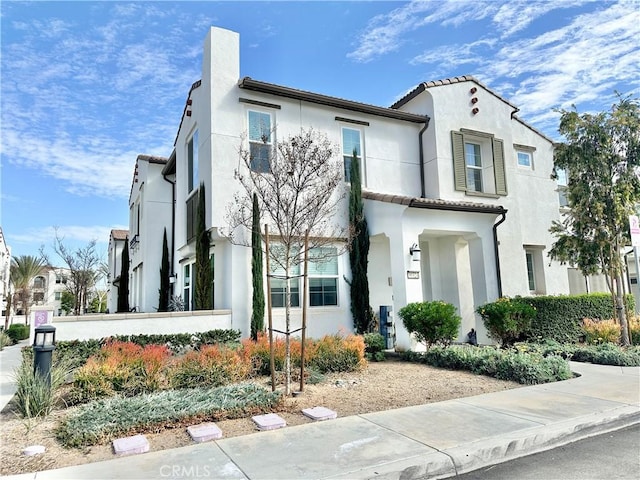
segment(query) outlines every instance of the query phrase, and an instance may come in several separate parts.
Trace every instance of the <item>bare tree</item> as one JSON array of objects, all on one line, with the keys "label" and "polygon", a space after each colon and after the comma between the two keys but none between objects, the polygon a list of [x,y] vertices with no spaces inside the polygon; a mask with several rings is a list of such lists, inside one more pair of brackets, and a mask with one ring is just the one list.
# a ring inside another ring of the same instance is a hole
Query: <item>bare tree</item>
[{"label": "bare tree", "polygon": [[[91,240],[85,247],[81,247],[73,251],[63,243],[64,238],[60,237],[56,228],[53,248],[56,253],[64,262],[70,273],[70,277],[67,283],[67,288],[75,297],[74,315],[79,315],[86,311],[88,303],[88,294],[90,290],[94,286],[99,275],[98,269],[100,260],[95,250],[96,240]],[[44,251],[44,246],[40,250],[42,256],[51,264]]]},{"label": "bare tree", "polygon": [[[270,249],[269,258],[272,270],[269,275],[285,281],[285,332],[279,332],[285,334],[285,395],[290,394],[291,374],[290,345],[291,327],[291,280],[297,276],[292,274],[293,268],[302,263],[305,256],[305,236],[308,231],[309,241],[307,249],[312,252],[313,261],[320,262],[345,250],[348,236],[348,222],[334,219],[346,194],[346,188],[342,183],[342,169],[334,147],[326,136],[311,129],[302,131],[278,143],[276,147],[271,148],[265,143],[258,160],[256,145],[240,150],[240,163],[235,175],[242,188],[235,196],[228,213],[232,242],[250,246],[252,228],[253,194],[257,195],[260,210],[264,222],[269,225],[269,232],[274,232],[270,242],[275,247]],[[264,161],[264,149],[269,149],[267,162]],[[274,275],[274,266],[279,270],[280,275]],[[323,246],[338,247],[334,249],[322,249]]]}]

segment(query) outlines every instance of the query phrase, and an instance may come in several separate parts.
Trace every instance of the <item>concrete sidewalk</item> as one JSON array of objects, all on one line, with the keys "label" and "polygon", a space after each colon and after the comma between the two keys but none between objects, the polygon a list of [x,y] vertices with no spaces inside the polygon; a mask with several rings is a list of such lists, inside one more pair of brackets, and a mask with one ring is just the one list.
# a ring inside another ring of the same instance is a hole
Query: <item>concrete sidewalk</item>
[{"label": "concrete sidewalk", "polygon": [[11,400],[16,392],[16,385],[14,379],[14,371],[22,362],[22,358],[21,349],[29,344],[28,340],[23,340],[14,345],[4,347],[0,354],[0,411],[2,411]]},{"label": "concrete sidewalk", "polygon": [[4,478],[37,479],[138,479],[171,478],[228,479],[401,479],[445,478],[486,466],[562,445],[583,438],[640,422],[640,368],[601,366],[571,362],[571,368],[582,376],[567,381],[526,387],[448,401],[307,424],[203,443],[171,450],[150,452],[101,462]]}]

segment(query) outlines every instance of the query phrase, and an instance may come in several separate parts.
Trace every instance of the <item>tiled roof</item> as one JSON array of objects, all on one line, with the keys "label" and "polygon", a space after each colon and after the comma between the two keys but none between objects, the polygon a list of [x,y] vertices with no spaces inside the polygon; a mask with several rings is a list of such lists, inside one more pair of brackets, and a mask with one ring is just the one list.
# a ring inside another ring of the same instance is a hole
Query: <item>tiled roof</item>
[{"label": "tiled roof", "polygon": [[111,237],[115,240],[124,240],[128,237],[129,231],[127,230],[116,229],[112,229],[111,232]]},{"label": "tiled roof", "polygon": [[187,110],[187,109],[190,105],[189,102],[191,94],[193,90],[200,87],[202,83],[201,79],[193,83],[190,89],[187,97],[187,101],[185,101],[185,105],[183,110],[183,114],[182,114],[180,123],[174,141],[174,147],[176,145],[180,130],[186,114]]},{"label": "tiled roof", "polygon": [[416,123],[426,123],[430,119],[425,115],[420,115],[412,113],[400,111],[392,108],[381,107],[311,92],[300,90],[278,85],[255,80],[249,77],[245,77],[237,83],[240,88],[308,102],[351,111],[401,120]]},{"label": "tiled roof", "polygon": [[153,156],[144,154],[141,154],[137,156],[137,160],[144,160],[150,162],[148,163],[162,164],[166,164],[168,160],[166,157]]},{"label": "tiled roof", "polygon": [[519,110],[519,108],[491,89],[473,76],[468,75],[455,77],[425,82],[421,83],[399,100],[394,103],[390,108],[395,109],[399,108],[427,89],[437,87],[466,82],[473,82],[484,89],[491,94],[514,109],[510,117],[517,121],[552,143],[554,143],[554,141],[515,115]]},{"label": "tiled roof", "polygon": [[449,201],[438,199],[422,198],[374,192],[363,190],[362,195],[363,199],[372,200],[403,205],[410,207],[417,208],[454,211],[497,214],[506,213],[506,209],[500,205],[496,205],[468,202]]}]

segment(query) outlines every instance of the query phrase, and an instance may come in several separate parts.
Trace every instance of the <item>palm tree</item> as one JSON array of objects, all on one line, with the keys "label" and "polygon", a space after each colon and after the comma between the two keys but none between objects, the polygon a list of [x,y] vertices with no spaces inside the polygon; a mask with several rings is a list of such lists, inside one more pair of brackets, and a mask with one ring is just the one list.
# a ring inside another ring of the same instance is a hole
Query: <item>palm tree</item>
[{"label": "palm tree", "polygon": [[22,303],[24,309],[25,319],[25,323],[29,325],[29,311],[32,300],[32,283],[35,277],[42,274],[46,266],[43,260],[39,257],[28,255],[23,255],[18,257],[12,258],[10,270],[10,280],[14,287],[16,296]]}]

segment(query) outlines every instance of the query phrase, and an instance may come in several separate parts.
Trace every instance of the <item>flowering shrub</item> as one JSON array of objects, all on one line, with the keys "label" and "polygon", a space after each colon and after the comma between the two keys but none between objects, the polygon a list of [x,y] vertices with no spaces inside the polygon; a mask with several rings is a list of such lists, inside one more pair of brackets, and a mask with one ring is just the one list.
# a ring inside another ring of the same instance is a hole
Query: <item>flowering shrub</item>
[{"label": "flowering shrub", "polygon": [[500,342],[503,347],[510,346],[515,342],[521,339],[530,328],[532,320],[536,314],[536,310],[526,303],[507,297],[503,297],[494,302],[488,303],[477,308],[476,312],[481,316],[490,337]]},{"label": "flowering shrub", "polygon": [[585,336],[585,342],[590,345],[593,345],[605,343],[618,343],[621,332],[621,327],[613,319],[597,321],[586,318],[582,322],[582,326]]},{"label": "flowering shrub", "polygon": [[434,344],[441,343],[447,346],[457,337],[461,319],[456,313],[456,306],[442,301],[432,301],[430,302],[415,302],[407,305],[399,310],[399,314],[406,329],[411,333],[413,333],[418,341],[426,344],[427,350]]},{"label": "flowering shrub", "polygon": [[640,345],[640,316],[633,316],[629,321],[629,333],[630,339],[632,344],[637,346]]}]

